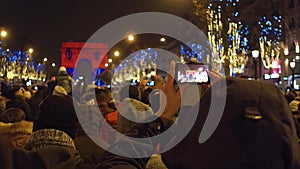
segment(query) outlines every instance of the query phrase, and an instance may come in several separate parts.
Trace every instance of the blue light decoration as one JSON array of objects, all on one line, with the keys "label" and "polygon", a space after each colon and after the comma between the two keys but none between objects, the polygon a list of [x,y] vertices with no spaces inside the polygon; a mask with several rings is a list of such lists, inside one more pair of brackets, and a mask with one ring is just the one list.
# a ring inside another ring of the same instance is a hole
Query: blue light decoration
[{"label": "blue light decoration", "polygon": [[[45,81],[46,79],[46,68],[44,64],[35,64],[34,61],[34,57],[31,55],[26,51],[7,49],[1,47],[0,50],[0,66],[1,64],[0,72],[0,76],[4,78],[14,79],[15,78],[28,80]],[[0,43],[2,44],[1,40]]]},{"label": "blue light decoration", "polygon": [[260,43],[260,49],[263,49],[263,52],[261,52],[261,56],[264,67],[264,74],[268,74],[272,77],[278,77],[281,72],[280,61],[280,42],[282,39],[282,30],[281,21],[282,17],[279,15],[274,15],[271,17],[263,16],[258,23],[260,26],[260,35],[259,39]]},{"label": "blue light decoration", "polygon": [[[240,39],[241,44],[237,52],[241,52],[244,48],[247,53],[250,48],[248,44],[249,29],[248,25],[243,24],[242,22],[237,20],[238,15],[239,17],[239,12],[237,6],[237,5],[239,2],[239,0],[227,0],[224,2],[221,0],[210,0],[210,2],[208,6],[208,9],[216,10],[217,9],[220,14],[222,11],[222,7],[224,7],[224,3],[226,7],[230,5],[232,5],[233,11],[230,17],[227,18],[228,22],[235,21],[237,24],[238,22],[238,29],[237,29]],[[235,40],[233,35],[230,34],[228,35],[229,47],[233,47],[232,44],[234,40]],[[220,50],[222,50],[222,44],[220,44],[217,48]],[[220,38],[216,37],[216,41],[217,40]],[[185,52],[181,52],[185,54],[187,53]]]},{"label": "blue light decoration", "polygon": [[199,62],[203,62],[203,59],[208,55],[206,54],[210,52],[210,48],[209,41],[207,41],[206,46],[204,46],[200,44],[191,43],[187,43],[187,47],[186,45],[180,45],[180,56],[183,58],[184,62],[190,62],[191,60],[195,60],[195,59]]},{"label": "blue light decoration", "polygon": [[147,76],[147,70],[152,70],[156,73],[156,69],[160,63],[157,62],[158,54],[156,50],[151,48],[146,49],[140,50],[131,54],[124,60],[118,65],[117,65],[111,73],[112,77],[111,83],[112,87],[115,87],[131,81],[132,80],[141,80],[143,77]]},{"label": "blue light decoration", "polygon": [[96,72],[95,85],[98,86],[102,86],[106,84],[101,80],[101,77],[100,79],[101,75],[105,72],[105,69],[99,68],[96,70]]},{"label": "blue light decoration", "polygon": [[279,15],[274,15],[270,18],[268,18],[265,16],[261,17],[259,22],[257,23],[259,24],[261,29],[260,34],[260,40],[266,38],[267,42],[269,40],[273,40],[276,44],[280,44],[279,43],[282,37],[282,25],[280,24],[281,22],[282,17]]}]

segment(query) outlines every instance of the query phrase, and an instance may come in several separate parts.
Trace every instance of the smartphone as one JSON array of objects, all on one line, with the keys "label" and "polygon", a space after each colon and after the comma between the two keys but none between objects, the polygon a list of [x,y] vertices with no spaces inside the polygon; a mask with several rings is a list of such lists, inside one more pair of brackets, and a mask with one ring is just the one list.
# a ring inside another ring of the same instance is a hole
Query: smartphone
[{"label": "smartphone", "polygon": [[150,86],[151,87],[155,86],[155,81],[151,80],[147,82],[146,85],[146,86]]},{"label": "smartphone", "polygon": [[209,65],[200,64],[194,63],[188,63],[186,64],[182,63],[178,63],[176,64],[175,73],[175,81],[180,84],[183,83],[203,84],[207,84],[210,83],[209,78],[208,72],[207,72],[209,69]]}]

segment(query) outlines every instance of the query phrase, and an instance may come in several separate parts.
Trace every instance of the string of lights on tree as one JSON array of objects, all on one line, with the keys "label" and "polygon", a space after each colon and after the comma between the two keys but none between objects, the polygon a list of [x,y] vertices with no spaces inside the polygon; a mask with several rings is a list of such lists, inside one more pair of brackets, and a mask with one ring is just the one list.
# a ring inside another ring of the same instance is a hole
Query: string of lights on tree
[{"label": "string of lights on tree", "polygon": [[[225,75],[233,75],[236,73],[242,73],[247,60],[246,55],[249,49],[248,40],[249,30],[248,26],[237,20],[239,14],[237,6],[240,0],[210,0],[207,6],[206,13],[208,24],[207,34],[208,36],[210,46],[214,55],[218,57],[221,61],[225,69]],[[194,6],[199,8],[204,1],[198,0],[193,0]],[[183,51],[182,53],[184,54],[188,53]],[[200,11],[196,9],[197,13]]]},{"label": "string of lights on tree", "polygon": [[129,82],[132,80],[134,80],[138,81],[143,78],[146,77],[150,78],[150,77],[155,75],[156,73],[157,56],[157,52],[154,50],[150,48],[142,50],[141,50],[130,55],[124,60],[116,67],[114,69],[112,73],[113,74],[112,79],[112,84],[115,88],[116,85],[123,85],[120,83]]},{"label": "string of lights on tree", "polygon": [[20,50],[16,50],[14,51],[9,49],[5,49],[1,47],[0,48],[0,66],[1,64],[0,71],[0,76],[5,78],[8,79],[15,79],[36,80],[41,80],[41,81],[46,79],[45,69],[45,65],[40,63],[39,64],[35,64],[32,56],[29,52],[25,52]]},{"label": "string of lights on tree", "polygon": [[[282,16],[278,15],[274,15],[270,18],[269,18],[265,16],[261,17],[259,22],[258,23],[260,26],[260,35],[259,40],[261,57],[265,68],[268,69],[269,73],[274,73],[274,72],[271,71],[276,71],[276,69],[280,70],[281,69],[277,66],[280,66],[280,62],[279,58],[280,54],[280,43],[282,36],[282,26],[281,24],[282,20]],[[281,72],[277,72],[275,73],[280,73]]]}]

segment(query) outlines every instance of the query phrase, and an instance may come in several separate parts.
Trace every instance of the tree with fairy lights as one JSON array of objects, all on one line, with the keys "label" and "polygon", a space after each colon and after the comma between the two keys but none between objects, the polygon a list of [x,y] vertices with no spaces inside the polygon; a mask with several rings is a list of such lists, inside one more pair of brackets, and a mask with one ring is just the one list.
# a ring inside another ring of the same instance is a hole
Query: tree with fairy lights
[{"label": "tree with fairy lights", "polygon": [[222,62],[224,69],[225,75],[238,75],[243,72],[244,67],[247,61],[247,57],[246,54],[249,49],[247,37],[249,34],[248,26],[243,24],[238,20],[239,12],[237,7],[240,0],[193,0],[194,7],[194,11],[195,15],[199,18],[199,23],[206,22],[207,29],[200,28],[207,31],[209,42],[214,55],[220,58]]},{"label": "tree with fairy lights", "polygon": [[280,53],[280,43],[282,36],[282,24],[281,26],[282,21],[282,17],[279,15],[274,15],[271,17],[263,16],[258,23],[260,26],[260,34],[259,41],[261,57],[263,63],[264,69],[268,71],[264,73],[271,74],[275,73],[279,74],[280,72],[280,59],[279,61]]}]

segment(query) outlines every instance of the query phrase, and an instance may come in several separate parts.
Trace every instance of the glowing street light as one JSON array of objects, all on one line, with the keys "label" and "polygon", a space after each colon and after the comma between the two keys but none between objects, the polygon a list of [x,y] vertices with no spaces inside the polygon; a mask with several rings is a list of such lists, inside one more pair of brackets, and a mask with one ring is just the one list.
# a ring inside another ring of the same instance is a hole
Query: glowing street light
[{"label": "glowing street light", "polygon": [[108,63],[112,63],[112,59],[108,59]]},{"label": "glowing street light", "polygon": [[108,63],[105,63],[105,67],[108,67]]},{"label": "glowing street light", "polygon": [[54,61],[51,65],[53,67],[57,66],[56,65]]},{"label": "glowing street light", "polygon": [[120,52],[119,51],[115,51],[114,54],[114,56],[119,56],[120,54]]},{"label": "glowing street light", "polygon": [[33,53],[33,49],[31,48],[30,47],[28,51],[31,55]]},{"label": "glowing street light", "polygon": [[130,41],[133,41],[134,39],[134,37],[131,33],[128,37],[129,42]]},{"label": "glowing street light", "polygon": [[46,57],[42,60],[45,62],[47,62],[47,58]]},{"label": "glowing street light", "polygon": [[2,30],[0,34],[2,38],[3,38],[7,36],[7,32],[4,30]]}]

